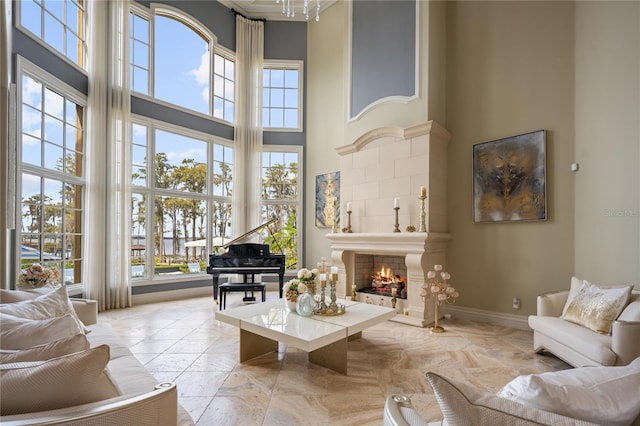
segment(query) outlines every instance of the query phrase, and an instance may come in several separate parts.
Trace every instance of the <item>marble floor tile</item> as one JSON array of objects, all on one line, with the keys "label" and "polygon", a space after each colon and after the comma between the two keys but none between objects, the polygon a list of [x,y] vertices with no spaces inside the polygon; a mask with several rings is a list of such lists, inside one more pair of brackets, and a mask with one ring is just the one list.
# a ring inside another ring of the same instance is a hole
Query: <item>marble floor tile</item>
[{"label": "marble floor tile", "polygon": [[242,396],[215,396],[202,415],[198,418],[192,415],[197,421],[198,426],[228,425],[239,426],[252,426],[265,424],[264,421],[269,403],[269,397],[263,396],[242,395]]},{"label": "marble floor tile", "polygon": [[[100,313],[98,321],[110,323],[136,356],[159,381],[175,381],[178,387],[179,401],[199,426],[349,425],[381,425],[383,421],[383,408],[386,398],[393,394],[405,394],[411,397],[415,409],[428,421],[440,420],[442,416],[432,391],[425,377],[425,372],[432,371],[454,380],[463,381],[493,393],[519,375],[566,369],[568,365],[555,357],[535,354],[532,348],[532,333],[501,326],[485,324],[452,317],[441,322],[447,331],[442,334],[431,334],[428,329],[387,322],[365,330],[361,338],[348,343],[348,375],[342,375],[309,362],[307,353],[281,344],[277,351],[239,364],[239,332],[237,328],[217,321],[215,315],[219,308],[210,297],[204,297],[143,305]],[[231,294],[227,301],[227,307],[242,306],[241,295]],[[278,298],[277,292],[267,292],[267,299]]]}]

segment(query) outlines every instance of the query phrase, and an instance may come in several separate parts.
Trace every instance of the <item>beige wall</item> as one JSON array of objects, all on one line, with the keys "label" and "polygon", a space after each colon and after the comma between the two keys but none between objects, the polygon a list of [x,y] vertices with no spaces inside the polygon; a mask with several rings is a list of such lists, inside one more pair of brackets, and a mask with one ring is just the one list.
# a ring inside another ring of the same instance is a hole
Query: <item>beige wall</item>
[{"label": "beige wall", "polygon": [[575,274],[596,283],[618,284],[629,283],[640,284],[640,202],[638,190],[640,186],[639,162],[640,148],[639,108],[640,96],[640,54],[640,2],[605,3],[595,2],[581,2],[576,5],[576,57],[575,100],[576,142],[575,159],[580,165],[580,171],[575,174]]},{"label": "beige wall", "polygon": [[[568,287],[572,273],[601,284],[640,283],[639,175],[640,161],[638,127],[640,90],[638,86],[638,33],[640,14],[637,1],[621,4],[585,2],[464,2],[422,7],[421,50],[429,43],[429,11],[432,17],[446,15],[446,26],[432,27],[431,45],[421,58],[438,56],[446,52],[446,73],[434,63],[422,71],[423,96],[432,96],[428,103],[415,101],[415,110],[409,105],[390,105],[367,114],[359,124],[346,124],[346,39],[347,5],[339,1],[322,13],[321,22],[309,25],[307,179],[306,192],[313,195],[315,175],[340,169],[334,148],[348,143],[369,129],[386,125],[405,125],[407,120],[436,119],[453,134],[449,147],[449,228],[452,238],[447,266],[460,293],[459,306],[523,315],[534,313],[536,294]],[[472,224],[471,178],[472,144],[541,129],[547,129],[547,222]],[[314,195],[306,199],[306,263],[315,264],[320,256],[328,256],[330,246],[324,235],[330,230],[314,228]],[[631,210],[629,218],[606,217],[603,208]],[[519,311],[511,309],[511,297],[520,297],[523,305]],[[581,168],[577,174],[570,171],[570,163],[579,161]]]},{"label": "beige wall", "polygon": [[[521,314],[535,313],[536,294],[544,291],[561,289],[568,286],[574,263],[573,203],[574,183],[569,167],[574,155],[574,59],[573,3],[564,2],[458,2],[449,4],[447,25],[448,33],[447,127],[452,133],[449,155],[449,221],[452,240],[449,258],[449,269],[460,292],[459,305],[485,310]],[[542,129],[547,129],[547,201],[548,221],[542,222],[472,224],[472,186],[471,165],[473,144]],[[521,308],[518,312],[512,309],[512,297],[521,298]]]},{"label": "beige wall", "polygon": [[332,6],[323,11],[319,22],[310,21],[308,29],[307,96],[307,141],[305,171],[306,176],[305,189],[306,196],[305,205],[305,252],[306,264],[298,266],[314,267],[321,257],[329,258],[331,254],[329,240],[324,236],[332,230],[328,228],[315,228],[315,179],[317,175],[339,170],[339,158],[335,148],[344,144],[344,129],[346,113],[346,102],[342,96],[346,91],[343,65],[344,45],[347,35],[345,28],[345,18],[346,2],[335,2]]}]

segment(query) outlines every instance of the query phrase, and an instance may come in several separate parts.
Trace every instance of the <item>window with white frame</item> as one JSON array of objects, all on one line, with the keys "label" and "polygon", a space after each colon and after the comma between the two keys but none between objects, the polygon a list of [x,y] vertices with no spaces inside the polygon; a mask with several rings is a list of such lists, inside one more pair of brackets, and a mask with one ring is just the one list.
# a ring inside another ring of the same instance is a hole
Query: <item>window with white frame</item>
[{"label": "window with white frame", "polygon": [[130,75],[131,89],[135,92],[153,97],[177,107],[207,115],[228,123],[234,123],[235,105],[235,54],[215,43],[215,36],[197,21],[179,10],[166,5],[155,4],[151,11],[140,7],[132,7],[130,19]]},{"label": "window with white frame", "polygon": [[20,101],[19,120],[20,136],[18,141],[20,161],[20,178],[21,213],[19,218],[20,228],[20,268],[24,269],[35,263],[57,270],[63,284],[73,284],[82,282],[83,247],[85,215],[86,172],[84,167],[86,150],[84,127],[86,107],[86,98],[71,88],[25,60],[19,57],[19,93]]},{"label": "window with white frame", "polygon": [[214,102],[213,115],[217,118],[232,123],[234,122],[235,92],[235,63],[230,53],[214,53]]},{"label": "window with white frame", "polygon": [[202,271],[206,268],[207,240],[213,247],[231,239],[231,206],[233,162],[233,152],[232,143],[184,129],[153,122],[145,122],[139,119],[132,126],[132,198],[131,202],[132,256],[131,275],[133,279],[168,278],[195,273],[187,264],[199,263]]},{"label": "window with white frame", "polygon": [[298,245],[298,230],[302,227],[301,180],[302,173],[300,169],[301,147],[294,147],[272,146],[264,145],[263,150],[261,164],[262,194],[262,223],[276,217],[279,221],[267,230],[265,229],[261,231],[264,242],[269,244],[272,252],[285,254],[286,269],[297,269],[301,249]]},{"label": "window with white frame", "polygon": [[86,2],[82,0],[24,0],[17,2],[19,6],[19,25],[37,38],[43,41],[72,62],[83,68],[85,67],[86,46],[85,39],[85,8]]},{"label": "window with white frame", "polygon": [[151,52],[150,27],[151,29],[149,16],[136,8],[132,8],[130,15],[130,23],[129,27],[130,35],[130,89],[141,94],[149,95],[150,81],[150,56]]},{"label": "window with white frame", "polygon": [[285,129],[302,131],[302,63],[298,61],[287,61],[285,62],[265,62],[263,69],[263,129]]}]

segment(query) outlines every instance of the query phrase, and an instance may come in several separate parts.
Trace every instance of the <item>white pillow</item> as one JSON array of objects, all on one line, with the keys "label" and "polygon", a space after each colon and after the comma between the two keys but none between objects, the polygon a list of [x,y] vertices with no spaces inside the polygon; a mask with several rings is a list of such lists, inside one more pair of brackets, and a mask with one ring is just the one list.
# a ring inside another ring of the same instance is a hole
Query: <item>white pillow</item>
[{"label": "white pillow", "polygon": [[571,278],[571,283],[569,293],[562,312],[562,316],[564,316],[569,306],[575,297],[579,292],[583,284],[583,280],[573,276]]},{"label": "white pillow", "polygon": [[640,415],[640,357],[627,366],[584,367],[535,375],[520,376],[509,383],[498,392],[498,396],[532,407],[574,418],[610,426],[629,425]]},{"label": "white pillow", "polygon": [[13,350],[9,351],[0,349],[0,364],[33,361],[38,361],[50,359],[82,351],[89,349],[89,342],[84,334],[78,334],[74,336],[60,339],[51,343],[36,346],[22,350]]},{"label": "white pillow", "polygon": [[41,295],[32,300],[28,300],[12,303],[0,304],[0,312],[18,317],[37,320],[41,320],[61,316],[70,312],[86,334],[89,331],[80,320],[77,316],[71,302],[68,297],[67,288],[63,285],[50,292]]},{"label": "white pillow", "polygon": [[41,287],[25,290],[12,290],[0,289],[0,303],[4,304],[9,303],[13,303],[27,300],[31,300],[36,298],[41,295],[49,293],[55,290],[57,287],[50,283],[48,283]]},{"label": "white pillow", "polygon": [[24,362],[0,365],[0,379],[2,383],[2,397],[0,401],[0,415],[20,414],[61,408],[108,399],[119,395],[118,390],[106,373],[105,368],[109,360],[109,347],[105,344],[89,350],[45,361],[31,362]]},{"label": "white pillow", "polygon": [[79,334],[84,334],[74,317],[69,313],[59,317],[50,318],[42,320],[33,320],[12,316],[0,312],[0,346],[3,349],[17,350],[30,348],[36,346],[49,343]]}]

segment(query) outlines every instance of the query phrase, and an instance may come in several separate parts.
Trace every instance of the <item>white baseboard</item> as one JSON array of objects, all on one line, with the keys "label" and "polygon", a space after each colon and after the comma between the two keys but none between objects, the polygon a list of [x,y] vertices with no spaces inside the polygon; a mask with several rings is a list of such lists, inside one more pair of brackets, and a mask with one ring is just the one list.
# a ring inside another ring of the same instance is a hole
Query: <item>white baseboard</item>
[{"label": "white baseboard", "polygon": [[153,303],[192,298],[198,297],[209,296],[213,299],[211,286],[204,286],[206,287],[187,288],[167,291],[146,293],[134,295],[132,297],[132,305],[136,305]]},{"label": "white baseboard", "polygon": [[474,321],[481,322],[523,330],[530,331],[531,330],[528,324],[528,316],[509,314],[464,307],[449,305],[446,308],[446,312],[451,315]]}]

